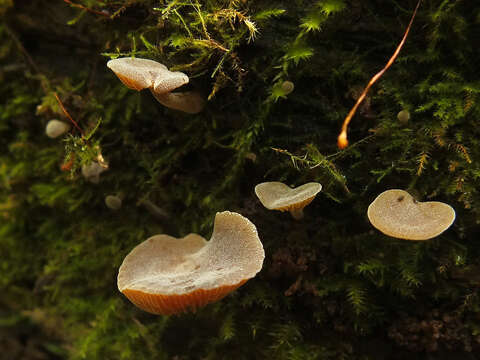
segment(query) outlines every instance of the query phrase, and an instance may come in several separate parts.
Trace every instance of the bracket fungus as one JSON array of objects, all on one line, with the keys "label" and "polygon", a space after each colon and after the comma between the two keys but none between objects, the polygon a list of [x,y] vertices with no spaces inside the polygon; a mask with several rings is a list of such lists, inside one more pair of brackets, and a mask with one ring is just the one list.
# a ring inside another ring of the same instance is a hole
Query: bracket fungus
[{"label": "bracket fungus", "polygon": [[280,182],[266,182],[258,184],[255,188],[255,192],[260,201],[267,209],[283,211],[289,211],[294,218],[298,220],[303,218],[303,208],[309,204],[322,189],[322,185],[315,182],[310,182],[295,188],[291,188],[285,184]]},{"label": "bracket fungus", "polygon": [[163,234],[151,237],[137,246],[127,255],[119,269],[117,284],[119,289],[130,301],[143,310],[155,314],[169,315],[196,309],[209,303],[219,300],[254,276],[261,270],[264,258],[264,251],[255,226],[248,219],[237,213],[226,211],[216,214],[213,233],[209,242],[199,235],[193,233],[181,238],[177,238]]},{"label": "bracket fungus", "polygon": [[439,235],[451,226],[455,219],[455,212],[453,208],[447,204],[440,202],[417,202],[407,191],[396,189],[392,189],[382,193],[369,205],[367,213],[369,219],[372,225],[386,235],[397,238],[409,240],[426,240],[435,237]]},{"label": "bracket fungus", "polygon": [[46,135],[50,138],[56,138],[64,134],[69,131],[71,127],[70,124],[55,119],[51,119],[53,120],[48,121],[45,130]]},{"label": "bracket fungus", "polygon": [[165,106],[174,109],[193,114],[200,112],[206,103],[199,93],[191,91],[180,93],[172,93],[172,91],[189,82],[188,76],[181,72],[172,72],[164,65],[155,61],[147,59],[125,57],[111,60],[107,62],[107,65],[128,88],[139,91],[148,88],[159,102]]}]

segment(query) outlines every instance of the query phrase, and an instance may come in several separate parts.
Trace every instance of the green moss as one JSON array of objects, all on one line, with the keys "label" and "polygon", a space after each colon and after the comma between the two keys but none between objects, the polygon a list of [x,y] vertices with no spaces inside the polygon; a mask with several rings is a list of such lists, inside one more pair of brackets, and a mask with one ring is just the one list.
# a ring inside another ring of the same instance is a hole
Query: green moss
[{"label": "green moss", "polygon": [[[478,53],[476,49],[480,9],[474,2],[423,1],[405,46],[394,64],[374,86],[350,125],[350,146],[339,152],[335,143],[342,121],[369,79],[384,66],[400,40],[416,3],[380,2],[232,0],[180,1],[75,1],[71,2],[0,2],[0,258],[0,346],[12,360],[21,348],[51,359],[369,359],[440,358],[451,355],[464,358],[478,351],[480,300],[478,294],[480,196],[477,184],[480,174]],[[116,289],[116,273],[125,255],[138,243],[159,232],[181,237],[193,231],[209,237],[216,211],[235,210],[256,224],[267,254],[262,272],[227,298],[191,314],[167,317],[149,315],[135,308]],[[388,238],[372,228],[365,215],[369,203],[383,190],[402,187],[418,198],[445,201],[454,207],[458,216],[453,227],[435,239],[419,243]],[[205,111],[192,116],[164,108],[146,91],[138,93],[125,87],[105,65],[110,58],[132,55],[156,60],[191,77],[186,89],[198,89],[208,101]],[[305,209],[305,220],[295,223],[288,214],[265,210],[254,195],[254,185],[269,180],[296,185],[315,180],[323,184],[322,194]],[[50,139],[44,135],[45,124],[53,118],[69,121],[59,102],[78,125],[63,139]],[[80,167],[97,159],[101,153],[109,165],[97,185],[84,180]],[[123,207],[115,213],[105,206],[104,197],[113,193],[123,193]],[[399,123],[396,114],[406,108],[411,114],[409,122]],[[287,97],[280,87],[286,79],[296,85]],[[71,161],[69,172],[60,169]]]}]

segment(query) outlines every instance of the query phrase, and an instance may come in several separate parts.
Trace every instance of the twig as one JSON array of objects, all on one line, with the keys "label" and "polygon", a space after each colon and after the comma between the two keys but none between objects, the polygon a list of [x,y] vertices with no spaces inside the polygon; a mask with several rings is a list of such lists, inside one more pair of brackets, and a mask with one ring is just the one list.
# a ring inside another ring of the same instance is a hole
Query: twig
[{"label": "twig", "polygon": [[78,126],[77,122],[72,118],[65,108],[62,102],[56,92],[54,92],[54,95],[61,108],[65,115],[81,133],[82,137],[84,137],[84,133],[82,129]]},{"label": "twig", "polygon": [[76,7],[86,11],[94,14],[99,15],[106,17],[110,17],[110,14],[107,12],[100,11],[89,8],[84,6],[84,5],[73,3],[72,1],[68,0],[64,0],[64,2],[72,6],[72,7]]},{"label": "twig", "polygon": [[400,43],[392,56],[389,60],[384,68],[371,78],[369,82],[353,107],[348,114],[343,123],[341,131],[337,139],[337,144],[340,149],[345,149],[348,145],[348,141],[347,136],[348,126],[351,120],[355,114],[359,106],[363,101],[372,85],[380,78],[393,63],[397,57],[406,40],[416,14],[422,0],[418,0],[416,7],[411,18],[408,26]]}]

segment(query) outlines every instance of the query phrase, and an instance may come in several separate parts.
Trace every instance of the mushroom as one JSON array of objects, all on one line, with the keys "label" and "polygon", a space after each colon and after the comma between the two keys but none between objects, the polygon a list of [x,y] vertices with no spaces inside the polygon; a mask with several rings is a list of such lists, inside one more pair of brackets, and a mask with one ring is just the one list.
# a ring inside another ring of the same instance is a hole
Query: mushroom
[{"label": "mushroom", "polygon": [[163,105],[169,108],[182,111],[190,114],[194,114],[198,113],[204,109],[205,103],[204,98],[197,92],[193,91],[170,93],[165,93],[159,94],[152,90],[151,91],[152,93],[157,100]]},{"label": "mushroom", "polygon": [[290,81],[286,80],[288,81],[284,81],[281,85],[281,88],[284,93],[284,95],[287,95],[291,93],[294,89],[294,83]]},{"label": "mushroom", "polygon": [[120,196],[114,195],[107,195],[105,198],[105,204],[109,209],[114,210],[119,210],[122,206],[122,200]]},{"label": "mushroom", "polygon": [[443,232],[451,226],[455,219],[455,212],[453,208],[447,204],[440,202],[417,202],[407,191],[396,189],[392,189],[382,193],[369,205],[367,213],[369,219],[372,225],[383,233],[392,237],[410,240],[426,240],[437,236]]},{"label": "mushroom", "polygon": [[311,182],[292,189],[283,183],[279,182],[265,182],[258,184],[255,188],[255,192],[260,201],[267,209],[283,211],[289,211],[294,218],[298,220],[303,218],[303,208],[309,204],[322,189],[322,185],[315,182]]},{"label": "mushroom", "polygon": [[171,93],[174,90],[189,82],[188,76],[181,72],[173,72],[168,70],[166,66],[153,60],[125,57],[108,61],[107,65],[128,88],[139,91],[148,88],[159,102],[168,107],[190,113],[199,113],[203,108],[205,103],[202,97],[197,92]]},{"label": "mushroom", "polygon": [[130,301],[143,310],[155,314],[169,315],[196,309],[207,304],[219,300],[254,276],[261,270],[264,258],[264,251],[255,226],[248,219],[237,213],[226,211],[216,214],[212,236],[208,242],[201,236],[193,233],[179,239],[165,234],[153,236],[135,247],[125,258],[119,269],[117,282],[118,288]]},{"label": "mushroom", "polygon": [[82,174],[86,180],[91,182],[95,184],[98,184],[100,179],[100,174],[108,169],[108,165],[106,165],[102,166],[99,162],[93,161],[89,164],[83,164],[81,170]]},{"label": "mushroom", "polygon": [[397,115],[397,119],[398,119],[400,123],[404,124],[408,123],[408,122],[410,118],[410,112],[407,110],[401,110]]},{"label": "mushroom", "polygon": [[71,127],[70,124],[69,124],[55,119],[51,119],[47,124],[45,130],[46,135],[51,138],[56,138],[64,134],[69,131]]}]

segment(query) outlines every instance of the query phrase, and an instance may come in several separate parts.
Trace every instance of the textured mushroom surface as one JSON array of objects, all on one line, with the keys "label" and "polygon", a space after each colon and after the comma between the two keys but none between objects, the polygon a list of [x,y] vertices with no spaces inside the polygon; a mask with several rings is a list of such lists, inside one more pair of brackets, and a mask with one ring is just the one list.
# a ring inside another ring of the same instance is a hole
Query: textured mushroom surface
[{"label": "textured mushroom surface", "polygon": [[160,94],[169,92],[189,82],[189,78],[186,74],[179,72],[175,72],[169,71],[165,65],[152,60],[126,57],[127,58],[120,58],[108,61],[107,65],[127,87],[138,91],[147,88],[153,89],[156,93]]},{"label": "textured mushroom surface", "polygon": [[410,240],[426,240],[437,236],[443,232],[451,226],[455,219],[455,210],[450,206],[441,202],[417,202],[407,191],[396,189],[392,189],[382,193],[372,202],[368,208],[367,214],[370,221],[373,226],[388,236]]},{"label": "textured mushroom surface", "polygon": [[299,186],[295,188],[291,188],[285,184],[280,182],[266,182],[258,184],[255,188],[255,192],[260,201],[267,209],[285,211],[290,211],[294,209],[302,208],[309,204],[315,197],[317,193],[321,191],[322,187],[319,183],[312,182]]},{"label": "textured mushroom surface", "polygon": [[119,269],[117,285],[120,291],[139,308],[155,314],[171,314],[195,309],[222,298],[254,276],[261,270],[264,258],[264,251],[255,226],[246,218],[236,213],[227,211],[216,214],[213,233],[209,242],[197,234],[190,234],[181,239],[162,234],[151,237],[137,246],[127,255]]}]

